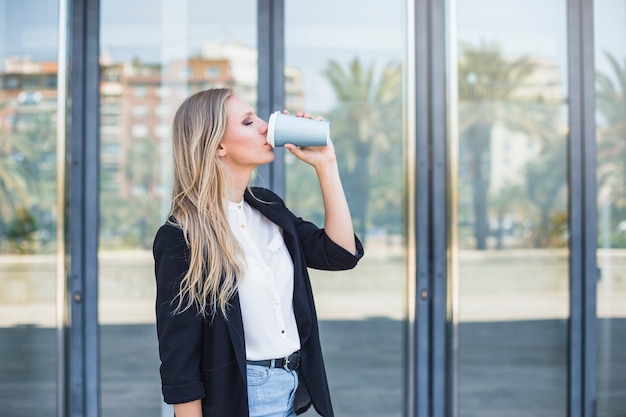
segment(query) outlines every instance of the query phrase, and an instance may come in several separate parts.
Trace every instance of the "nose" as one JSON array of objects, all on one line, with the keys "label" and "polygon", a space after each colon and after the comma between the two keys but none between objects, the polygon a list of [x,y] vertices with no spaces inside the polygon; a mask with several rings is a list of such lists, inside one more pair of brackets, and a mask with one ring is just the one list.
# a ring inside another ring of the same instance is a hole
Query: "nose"
[{"label": "nose", "polygon": [[260,125],[261,133],[265,135],[267,134],[268,128],[268,124],[265,120],[261,119],[260,120]]}]

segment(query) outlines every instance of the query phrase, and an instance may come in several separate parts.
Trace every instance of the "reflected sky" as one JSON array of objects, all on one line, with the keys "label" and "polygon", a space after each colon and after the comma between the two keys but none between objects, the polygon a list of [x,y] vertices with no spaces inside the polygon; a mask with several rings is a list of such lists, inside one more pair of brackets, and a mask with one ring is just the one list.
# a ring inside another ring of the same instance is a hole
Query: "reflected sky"
[{"label": "reflected sky", "polygon": [[[256,28],[244,23],[254,19],[256,15],[256,2],[252,0],[209,1],[205,0],[101,0],[103,27],[102,44],[121,47],[127,55],[133,51],[123,49],[132,38],[132,49],[137,50],[137,45],[157,45],[162,38],[159,31],[163,21],[163,11],[188,10],[188,23],[193,26],[187,38],[193,48],[200,48],[203,39],[236,40],[249,47],[256,44]],[[306,36],[286,39],[288,48],[306,47],[388,49],[397,49],[398,16],[404,8],[386,3],[384,8],[375,0],[366,0],[358,3],[358,8],[352,1],[321,0],[306,6],[287,0],[288,25],[297,25]],[[538,45],[549,53],[554,43],[537,45],[534,39],[527,36],[536,27],[538,32],[547,25],[565,25],[565,19],[553,20],[562,7],[561,2],[538,0],[515,1],[489,0],[456,0],[458,15],[463,21],[464,31],[470,40],[480,39],[482,33],[494,34],[503,31],[510,34],[511,18],[520,27],[526,27],[524,35],[518,41],[507,43],[511,53],[523,53],[532,47],[536,52]],[[42,55],[56,48],[56,25],[50,26],[51,16],[58,15],[57,1],[23,0],[0,0],[0,58],[28,50],[34,55]],[[619,50],[626,36],[626,0],[597,0],[597,20],[604,22],[618,21],[622,24],[604,24],[597,28],[596,36],[599,44]],[[346,24],[347,16],[354,23]]]},{"label": "reflected sky", "polygon": [[0,0],[0,68],[4,67],[4,60],[9,57],[18,57],[29,56],[34,60],[57,60],[57,20],[58,7],[56,1],[25,0]]},{"label": "reflected sky", "polygon": [[[459,35],[462,39],[476,43],[482,40],[507,40],[501,44],[504,54],[519,55],[531,52],[537,56],[549,58],[558,57],[560,64],[565,64],[568,51],[559,49],[561,44],[550,35],[556,33],[566,33],[565,1],[526,0],[522,2],[511,0],[457,0],[457,20],[460,24]],[[602,52],[606,50],[618,56],[624,54],[624,40],[626,36],[626,0],[595,0],[595,21],[603,23],[595,27],[595,37],[596,45],[601,45]],[[603,69],[607,68],[603,54],[598,54],[598,68]],[[516,28],[524,28],[516,33]],[[550,28],[549,34],[545,29]]]},{"label": "reflected sky", "polygon": [[626,36],[626,0],[596,0],[595,14],[595,21],[602,23],[596,25],[594,34],[595,38],[597,67],[602,71],[609,72],[608,62],[605,57],[605,52],[608,52],[617,57],[624,57],[626,52],[625,40]]}]

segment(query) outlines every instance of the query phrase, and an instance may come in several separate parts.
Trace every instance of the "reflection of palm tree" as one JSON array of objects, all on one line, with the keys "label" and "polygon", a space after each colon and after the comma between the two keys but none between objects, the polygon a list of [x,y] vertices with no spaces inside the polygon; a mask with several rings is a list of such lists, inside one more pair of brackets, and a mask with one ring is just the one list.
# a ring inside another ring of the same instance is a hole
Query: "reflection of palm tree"
[{"label": "reflection of palm tree", "polygon": [[597,103],[599,114],[599,130],[598,150],[599,172],[598,178],[600,185],[610,181],[617,187],[613,191],[613,196],[617,195],[621,207],[626,207],[626,79],[626,57],[622,66],[616,58],[607,53],[606,55],[612,70],[612,76],[599,72],[597,76]]},{"label": "reflection of palm tree", "polygon": [[[25,195],[26,191],[25,176],[23,170],[23,165],[19,163],[19,155],[23,155],[23,152],[19,150],[20,142],[14,134],[0,135],[0,232],[2,232],[3,223],[7,221],[17,204],[16,197]],[[6,103],[0,103],[0,110],[6,107]]]},{"label": "reflection of palm tree", "polygon": [[160,183],[161,170],[159,150],[155,142],[148,137],[131,146],[128,155],[128,161],[126,169],[126,176],[133,188],[131,191],[133,208],[129,222],[136,222],[133,232],[137,233],[140,245],[145,248],[151,248],[153,234],[160,221],[159,204],[159,199],[157,195],[157,188]]},{"label": "reflection of palm tree", "polygon": [[504,249],[504,236],[507,231],[507,222],[512,223],[513,219],[506,219],[507,215],[514,211],[516,207],[519,207],[523,201],[521,186],[509,183],[505,183],[499,190],[491,195],[489,201],[490,206],[495,210],[496,224],[496,249]]},{"label": "reflection of palm tree", "polygon": [[[525,166],[526,184],[529,199],[539,211],[539,221],[534,230],[532,238],[533,247],[547,247],[554,243],[552,234],[553,230],[551,226],[555,216],[554,209],[563,198],[562,192],[566,184],[567,168],[567,161],[565,153],[565,137],[547,141],[543,150],[533,161],[529,161]],[[565,206],[561,212],[565,212]]]},{"label": "reflection of palm tree", "polygon": [[18,130],[17,125],[20,118],[19,112],[14,114],[15,125],[10,133],[0,136],[0,236],[4,234],[7,222],[19,221],[19,213],[27,213],[38,218],[42,216],[54,217],[50,215],[56,206],[55,180],[54,176],[55,168],[55,146],[54,136],[49,133],[53,132],[53,115],[48,113],[37,114],[35,118],[29,118],[29,125]]},{"label": "reflection of palm tree", "polygon": [[136,190],[140,189],[142,193],[154,195],[157,187],[160,182],[160,176],[161,168],[157,162],[159,159],[159,151],[155,141],[149,138],[145,138],[132,144],[127,156],[126,175],[127,179],[132,183]]},{"label": "reflection of palm tree", "polygon": [[345,171],[346,192],[351,205],[357,233],[364,239],[366,234],[370,180],[370,168],[373,146],[384,148],[389,146],[388,141],[401,127],[399,116],[392,114],[397,111],[401,94],[401,86],[402,76],[400,64],[389,63],[385,66],[379,78],[375,79],[373,65],[365,69],[356,57],[345,70],[335,61],[330,61],[323,73],[331,84],[338,101],[338,108],[333,111],[329,117],[333,125],[333,134],[335,146],[342,151],[337,153],[347,160],[341,166]]},{"label": "reflection of palm tree", "polygon": [[492,129],[496,122],[508,124],[508,112],[503,112],[500,104],[511,99],[524,80],[534,71],[535,66],[526,56],[509,62],[503,58],[497,45],[481,44],[477,49],[465,43],[462,48],[463,54],[460,59],[458,68],[460,113],[459,122],[461,142],[460,146],[465,149],[468,157],[467,168],[471,177],[473,193],[474,233],[477,249],[485,249],[489,228],[487,216],[491,141]]},{"label": "reflection of palm tree", "polygon": [[19,140],[19,136],[12,134],[0,136],[0,223],[7,220],[18,206],[22,206],[27,195],[27,180],[24,163],[25,155],[29,153],[28,148],[28,143]]}]

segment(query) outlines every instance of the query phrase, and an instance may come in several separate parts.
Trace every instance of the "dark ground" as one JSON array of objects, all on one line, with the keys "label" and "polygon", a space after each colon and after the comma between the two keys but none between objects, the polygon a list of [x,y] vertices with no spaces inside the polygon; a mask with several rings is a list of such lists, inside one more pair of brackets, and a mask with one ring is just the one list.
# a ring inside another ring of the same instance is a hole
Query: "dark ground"
[{"label": "dark ground", "polygon": [[[566,339],[566,322],[561,320],[462,323],[460,331],[460,417],[566,417],[567,350]],[[404,324],[400,321],[373,318],[359,321],[324,321],[320,323],[326,363],[336,415],[360,417],[400,417],[403,413],[403,344]],[[101,330],[101,417],[161,417],[161,404],[155,331],[153,325],[102,325]],[[25,327],[0,328],[0,417],[56,417],[56,329]],[[626,318],[599,321],[598,417],[626,417]],[[309,412],[304,415],[308,417],[318,415]]]}]

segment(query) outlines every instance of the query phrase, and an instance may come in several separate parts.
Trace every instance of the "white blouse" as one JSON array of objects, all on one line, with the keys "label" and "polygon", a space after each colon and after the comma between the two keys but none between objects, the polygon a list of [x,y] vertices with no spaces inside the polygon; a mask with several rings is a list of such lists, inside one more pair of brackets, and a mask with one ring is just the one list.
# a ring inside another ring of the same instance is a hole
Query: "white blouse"
[{"label": "white blouse", "polygon": [[259,212],[244,201],[237,203],[229,202],[229,222],[233,232],[244,250],[246,262],[245,275],[239,278],[238,289],[241,307],[246,347],[246,359],[251,360],[263,360],[284,357],[300,349],[300,341],[293,308],[293,295],[294,277],[293,262],[283,239],[282,230]]}]

